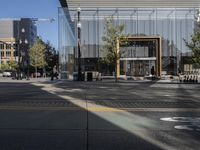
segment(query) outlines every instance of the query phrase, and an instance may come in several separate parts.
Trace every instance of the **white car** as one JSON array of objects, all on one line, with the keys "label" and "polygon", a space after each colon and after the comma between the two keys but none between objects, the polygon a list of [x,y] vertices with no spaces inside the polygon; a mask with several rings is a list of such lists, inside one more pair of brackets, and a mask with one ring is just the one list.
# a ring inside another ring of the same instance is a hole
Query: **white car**
[{"label": "white car", "polygon": [[3,77],[11,77],[11,72],[7,71],[4,71],[2,74]]}]

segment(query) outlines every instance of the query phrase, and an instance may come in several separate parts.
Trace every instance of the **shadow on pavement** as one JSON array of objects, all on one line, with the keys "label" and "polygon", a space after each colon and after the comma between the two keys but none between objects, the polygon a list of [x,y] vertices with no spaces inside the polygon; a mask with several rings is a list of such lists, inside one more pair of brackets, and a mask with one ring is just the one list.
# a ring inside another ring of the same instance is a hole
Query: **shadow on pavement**
[{"label": "shadow on pavement", "polygon": [[[54,87],[65,89],[69,89],[72,87],[80,91],[90,105],[90,107],[94,107],[94,109],[91,109],[91,113],[98,117],[97,118],[101,120],[105,120],[109,122],[109,124],[114,125],[125,131],[134,135],[157,146],[162,149],[197,149],[200,145],[198,142],[200,135],[198,131],[194,131],[178,130],[174,129],[175,123],[169,124],[159,121],[159,117],[172,115],[172,116],[182,115],[179,113],[174,113],[172,112],[164,113],[152,112],[154,113],[144,112],[138,113],[124,110],[121,108],[189,108],[200,108],[200,103],[195,101],[199,95],[198,94],[194,95],[190,94],[187,92],[183,93],[184,90],[187,91],[188,87],[184,86],[170,84],[171,88],[170,89],[168,84],[164,84],[165,87],[159,85],[163,84],[143,84],[135,83],[131,85],[127,84],[124,85],[120,84],[86,83],[84,82],[80,83],[74,82],[76,83],[67,82],[69,83],[58,84]],[[73,96],[73,92],[65,91],[64,93],[60,92],[54,94],[60,95],[64,95]],[[115,108],[112,113],[112,109],[108,114],[105,109],[101,109],[101,106],[110,108]],[[176,99],[178,98],[177,94],[182,94],[185,99]],[[189,115],[195,116],[195,113],[181,113]],[[105,127],[99,123],[102,122],[98,120],[99,128]],[[188,89],[191,90],[197,91],[196,87]],[[192,99],[187,99],[189,97]]]},{"label": "shadow on pavement", "polygon": [[[126,122],[122,122],[119,120],[115,120],[111,122],[107,119],[112,119],[112,114],[107,115],[107,118],[103,118],[105,114],[97,114],[87,111],[87,109],[81,108],[78,104],[83,105],[86,101],[86,94],[88,89],[83,85],[78,84],[71,87],[60,88],[56,88],[51,84],[35,84],[35,85],[28,83],[0,83],[0,139],[0,150],[62,150],[66,149],[75,150],[120,150],[144,150],[158,150],[163,148],[162,143],[157,143],[151,139],[145,139],[146,131],[135,130],[136,134],[128,132],[138,126],[132,126],[126,130],[117,124],[118,121],[126,126]],[[129,118],[126,118],[127,121],[134,121]],[[139,133],[143,133],[142,137]]]}]

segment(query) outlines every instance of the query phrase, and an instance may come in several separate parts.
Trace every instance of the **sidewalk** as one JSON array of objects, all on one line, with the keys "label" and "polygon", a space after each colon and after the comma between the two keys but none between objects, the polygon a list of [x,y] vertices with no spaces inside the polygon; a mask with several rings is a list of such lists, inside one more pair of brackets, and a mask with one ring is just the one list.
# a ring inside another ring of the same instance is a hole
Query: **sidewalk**
[{"label": "sidewalk", "polygon": [[9,77],[0,77],[0,82],[9,82],[24,83],[39,82],[45,82],[50,81],[50,78],[30,78],[29,80],[25,79],[19,80],[13,79]]},{"label": "sidewalk", "polygon": [[75,83],[79,84],[96,85],[106,84],[113,85],[130,85],[135,83],[138,84],[177,84],[194,85],[200,85],[200,82],[197,83],[191,82],[192,83],[188,82],[181,82],[178,80],[160,80],[162,79],[158,80],[121,80],[121,79],[116,83],[114,79],[104,79],[100,81],[76,81],[64,79],[58,79],[58,80],[51,82],[53,81],[51,81],[47,83],[60,84]]},{"label": "sidewalk", "polygon": [[30,78],[30,80],[23,79],[21,80],[13,80],[12,78],[4,77],[0,77],[0,83],[3,82],[9,82],[22,83],[26,83],[41,82],[57,84],[62,83],[70,83],[68,82],[73,83],[71,82],[77,83],[81,83],[88,84],[86,83],[92,84],[107,83],[112,84],[110,83],[116,84],[125,83],[125,84],[135,83],[145,83],[154,84],[158,83],[167,84],[200,84],[200,81],[196,83],[197,82],[180,82],[179,80],[175,79],[162,79],[150,80],[146,79],[142,80],[129,80],[119,79],[117,83],[115,81],[115,79],[110,78],[103,79],[100,81],[84,81],[78,82],[80,81],[75,81],[67,79],[54,79],[52,82],[50,77],[44,78]]}]

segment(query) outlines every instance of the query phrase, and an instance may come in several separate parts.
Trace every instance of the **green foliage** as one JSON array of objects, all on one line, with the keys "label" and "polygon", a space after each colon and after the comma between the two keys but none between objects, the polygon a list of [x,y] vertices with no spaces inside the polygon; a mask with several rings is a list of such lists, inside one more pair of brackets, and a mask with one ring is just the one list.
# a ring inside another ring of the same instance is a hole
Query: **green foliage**
[{"label": "green foliage", "polygon": [[111,18],[106,19],[105,29],[104,36],[103,35],[102,40],[104,41],[104,45],[102,49],[102,50],[105,56],[102,60],[102,63],[105,64],[109,65],[112,69],[113,67],[113,71],[115,71],[115,78],[116,76],[117,59],[118,61],[120,58],[120,52],[117,52],[117,43],[119,40],[119,43],[123,42],[127,40],[127,35],[126,37],[123,33],[125,26],[124,24],[120,25],[114,25],[113,22],[113,17],[109,17]]},{"label": "green foliage", "polygon": [[30,65],[31,65],[35,68],[41,68],[45,67],[47,63],[46,64],[45,55],[45,46],[42,41],[42,40],[38,38],[35,42],[33,46],[30,48],[29,53],[30,61]]},{"label": "green foliage", "polygon": [[2,71],[7,70],[11,69],[10,68],[9,64],[7,63],[2,63],[1,65],[1,69]]},{"label": "green foliage", "polygon": [[45,44],[44,42],[45,46],[45,59],[47,63],[46,68],[47,72],[48,71],[52,70],[54,66],[58,66],[58,62],[59,64],[58,59],[58,54],[55,49],[50,43],[48,40]]},{"label": "green foliage", "polygon": [[46,52],[44,52],[46,64],[45,67],[42,68],[45,68],[46,71],[50,71],[52,70],[54,66],[58,66],[59,62],[58,61],[58,54],[54,47],[53,47],[49,41],[45,42],[41,40],[42,44],[45,46],[45,50],[44,51]]},{"label": "green foliage", "polygon": [[185,41],[187,47],[192,51],[193,55],[192,57],[193,63],[200,64],[200,29],[198,28],[191,37],[191,42],[189,42]]},{"label": "green foliage", "polygon": [[8,63],[11,70],[16,70],[16,69],[18,66],[17,62],[13,60],[12,60]]},{"label": "green foliage", "polygon": [[13,60],[12,60],[7,63],[2,63],[0,67],[0,70],[4,70],[2,71],[7,70],[16,70],[16,69],[18,66],[17,62]]}]

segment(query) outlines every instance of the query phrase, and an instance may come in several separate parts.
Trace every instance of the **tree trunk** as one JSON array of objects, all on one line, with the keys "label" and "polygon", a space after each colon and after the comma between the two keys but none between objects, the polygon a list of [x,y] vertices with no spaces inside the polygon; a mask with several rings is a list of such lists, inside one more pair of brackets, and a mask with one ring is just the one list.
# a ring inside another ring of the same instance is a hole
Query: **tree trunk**
[{"label": "tree trunk", "polygon": [[117,73],[117,60],[114,62],[116,62],[115,65],[115,82],[118,82]]},{"label": "tree trunk", "polygon": [[37,79],[37,67],[35,67],[35,76]]}]

